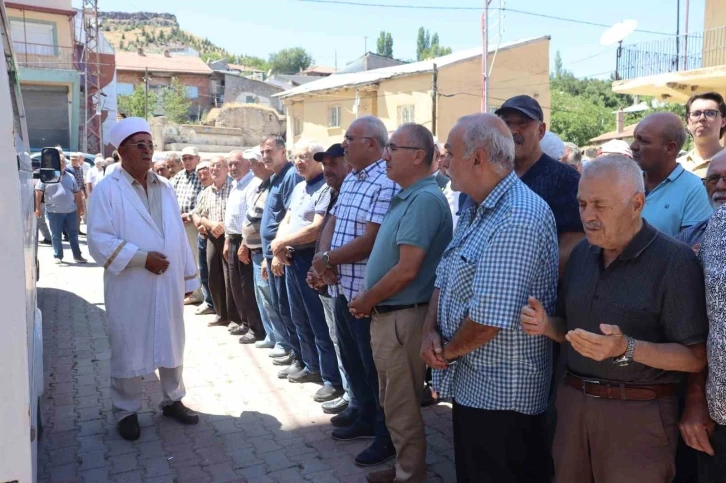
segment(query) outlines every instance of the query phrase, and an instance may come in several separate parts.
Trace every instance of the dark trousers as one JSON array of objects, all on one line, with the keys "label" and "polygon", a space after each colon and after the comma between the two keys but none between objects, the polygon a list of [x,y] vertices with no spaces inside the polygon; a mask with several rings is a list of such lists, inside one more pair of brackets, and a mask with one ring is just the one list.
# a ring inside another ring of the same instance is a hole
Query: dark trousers
[{"label": "dark trousers", "polygon": [[266,258],[268,279],[273,308],[279,320],[281,320],[287,335],[292,350],[295,356],[299,361],[303,361],[302,357],[300,344],[296,329],[292,319],[288,297],[286,283],[284,275],[279,277],[272,274],[271,268],[272,264],[272,258]]},{"label": "dark trousers", "polygon": [[371,318],[356,318],[349,312],[348,301],[345,296],[341,295],[336,298],[335,307],[336,330],[341,356],[341,361],[348,377],[348,382],[357,402],[359,413],[358,421],[354,424],[370,427],[374,427],[376,439],[391,441],[389,432],[385,424],[385,416],[379,400],[379,393],[378,376],[373,357],[370,332]]},{"label": "dark trousers", "polygon": [[715,454],[716,455],[712,457],[702,452],[698,452],[698,483],[726,483],[726,426],[718,425],[710,438]]},{"label": "dark trousers", "polygon": [[239,318],[230,289],[229,274],[226,261],[223,256],[224,240],[224,236],[216,237],[208,236],[207,241],[207,260],[209,272],[209,287],[215,310],[222,321],[231,321],[239,323]]},{"label": "dark trousers", "polygon": [[292,318],[299,340],[303,361],[308,369],[312,372],[320,373],[324,382],[337,387],[342,387],[342,382],[338,367],[335,349],[329,333],[329,329],[326,322],[324,309],[317,291],[309,287],[306,281],[306,277],[311,265],[315,252],[314,248],[295,250],[290,265],[286,267],[286,283]]},{"label": "dark trousers", "polygon": [[456,476],[458,483],[549,483],[551,479],[548,473],[548,455],[546,439],[546,419],[544,414],[536,415],[528,415],[512,411],[498,411],[473,408],[461,405],[454,401],[452,411]]},{"label": "dark trousers", "polygon": [[207,259],[207,247],[206,238],[200,234],[198,236],[198,258],[200,279],[203,290],[204,300],[209,306],[214,307],[213,300],[212,300],[208,282],[209,278],[209,273]]},{"label": "dark trousers", "polygon": [[242,325],[247,326],[254,336],[260,338],[264,338],[265,334],[261,319],[255,295],[255,288],[252,263],[246,264],[242,263],[238,258],[237,253],[242,241],[242,237],[238,235],[234,235],[229,238],[228,258],[229,282],[232,295]]}]

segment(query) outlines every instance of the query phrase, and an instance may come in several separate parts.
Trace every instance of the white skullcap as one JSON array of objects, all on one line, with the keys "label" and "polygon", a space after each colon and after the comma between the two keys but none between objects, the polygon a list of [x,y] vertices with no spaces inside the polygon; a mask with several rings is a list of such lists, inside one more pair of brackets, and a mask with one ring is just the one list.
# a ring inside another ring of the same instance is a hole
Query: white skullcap
[{"label": "white skullcap", "polygon": [[259,147],[255,147],[247,150],[243,153],[243,158],[249,160],[255,160],[259,162],[262,158],[261,153]]},{"label": "white skullcap", "polygon": [[96,157],[94,161],[94,165],[98,165],[103,163],[105,162],[104,158],[100,157]]},{"label": "white skullcap", "polygon": [[618,154],[626,156],[632,159],[632,151],[628,143],[624,141],[620,140],[612,140],[603,144],[598,150],[598,155],[614,154]]},{"label": "white skullcap", "polygon": [[210,163],[207,161],[202,161],[196,166],[195,171],[196,172],[200,171],[201,169],[205,169],[210,167]]},{"label": "white skullcap", "polygon": [[149,124],[145,119],[138,117],[131,117],[119,120],[109,133],[110,143],[117,148],[128,138],[134,134],[141,133],[151,134],[151,130]]},{"label": "white skullcap", "polygon": [[188,155],[194,156],[198,156],[199,152],[197,148],[193,146],[188,146],[182,149],[181,156]]},{"label": "white skullcap", "polygon": [[546,131],[545,134],[540,142],[540,146],[543,152],[552,158],[558,161],[564,156],[566,150],[563,141],[555,134],[550,131]]}]

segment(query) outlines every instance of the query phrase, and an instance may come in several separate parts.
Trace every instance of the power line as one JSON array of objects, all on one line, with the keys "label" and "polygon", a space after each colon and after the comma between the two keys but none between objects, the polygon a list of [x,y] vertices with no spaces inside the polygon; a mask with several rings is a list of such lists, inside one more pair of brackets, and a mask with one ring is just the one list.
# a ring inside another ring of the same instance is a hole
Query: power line
[{"label": "power line", "polygon": [[[481,11],[482,7],[448,6],[436,6],[422,5],[400,4],[390,4],[370,3],[352,0],[293,0],[298,2],[339,5],[382,8],[424,10],[455,11]],[[544,14],[540,13],[509,8],[507,7],[493,7],[488,11],[500,11],[509,12],[553,20],[607,28],[611,27],[611,25],[588,21]],[[640,29],[636,29],[637,32],[659,35],[670,35],[670,33]]]}]

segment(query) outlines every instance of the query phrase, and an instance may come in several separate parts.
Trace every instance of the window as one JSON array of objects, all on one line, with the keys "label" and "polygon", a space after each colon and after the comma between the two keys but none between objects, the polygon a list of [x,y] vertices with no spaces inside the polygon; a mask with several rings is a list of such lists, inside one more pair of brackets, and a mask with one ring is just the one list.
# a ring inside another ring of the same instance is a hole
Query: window
[{"label": "window", "polygon": [[329,108],[328,121],[328,127],[332,128],[341,127],[341,108],[342,107],[338,106],[333,107]]},{"label": "window", "polygon": [[294,136],[298,136],[301,135],[302,129],[302,122],[300,118],[295,116],[293,126],[293,130]]},{"label": "window", "polygon": [[186,94],[187,98],[192,99],[197,99],[199,96],[198,87],[196,86],[186,86]]},{"label": "window", "polygon": [[134,90],[134,85],[131,83],[117,83],[117,95],[132,95]]},{"label": "window", "polygon": [[57,55],[56,36],[56,28],[55,23],[42,23],[29,21],[11,20],[11,33],[16,53],[51,56]]},{"label": "window", "polygon": [[255,96],[247,95],[245,99],[245,102],[248,104],[253,104],[257,101],[256,100]]},{"label": "window", "polygon": [[415,109],[414,105],[408,105],[404,106],[398,106],[398,125],[415,122]]}]

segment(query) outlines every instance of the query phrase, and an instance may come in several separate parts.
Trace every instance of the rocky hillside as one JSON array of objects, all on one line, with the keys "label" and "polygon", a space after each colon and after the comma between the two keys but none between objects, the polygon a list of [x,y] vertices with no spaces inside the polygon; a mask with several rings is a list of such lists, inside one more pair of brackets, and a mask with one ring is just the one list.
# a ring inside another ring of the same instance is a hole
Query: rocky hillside
[{"label": "rocky hillside", "polygon": [[[101,25],[106,39],[110,42],[117,51],[134,51],[140,47],[150,53],[162,53],[165,49],[183,47],[190,47],[198,51],[203,60],[225,58],[233,62],[246,60],[250,62],[247,56],[237,56],[214,44],[206,38],[202,39],[191,33],[181,29],[175,15],[167,13],[139,12],[100,12]],[[263,63],[263,59],[256,59]]]}]

